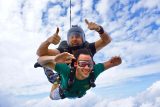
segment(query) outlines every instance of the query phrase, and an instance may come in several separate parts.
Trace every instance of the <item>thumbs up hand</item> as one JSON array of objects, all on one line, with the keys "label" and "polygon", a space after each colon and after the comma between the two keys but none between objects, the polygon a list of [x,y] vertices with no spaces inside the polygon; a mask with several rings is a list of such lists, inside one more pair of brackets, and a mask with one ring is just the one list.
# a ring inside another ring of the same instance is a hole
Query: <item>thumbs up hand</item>
[{"label": "thumbs up hand", "polygon": [[61,38],[58,34],[59,32],[59,28],[57,27],[56,33],[52,35],[52,36],[47,39],[47,41],[50,43],[54,43],[52,44],[56,45],[60,42]]},{"label": "thumbs up hand", "polygon": [[89,29],[92,30],[99,31],[100,30],[100,26],[93,22],[89,22],[86,18],[85,20],[86,24],[87,24]]}]

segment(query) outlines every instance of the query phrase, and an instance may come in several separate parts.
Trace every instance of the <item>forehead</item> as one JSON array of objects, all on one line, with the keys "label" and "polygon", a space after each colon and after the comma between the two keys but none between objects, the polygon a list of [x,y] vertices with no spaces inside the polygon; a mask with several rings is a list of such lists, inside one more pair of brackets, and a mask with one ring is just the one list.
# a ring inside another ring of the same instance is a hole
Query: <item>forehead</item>
[{"label": "forehead", "polygon": [[81,37],[81,34],[77,32],[73,32],[69,35],[72,36],[77,36]]},{"label": "forehead", "polygon": [[72,35],[69,37],[70,39],[73,38],[81,39],[83,38],[79,35]]},{"label": "forehead", "polygon": [[90,55],[80,54],[78,58],[78,60],[91,60],[91,56]]}]

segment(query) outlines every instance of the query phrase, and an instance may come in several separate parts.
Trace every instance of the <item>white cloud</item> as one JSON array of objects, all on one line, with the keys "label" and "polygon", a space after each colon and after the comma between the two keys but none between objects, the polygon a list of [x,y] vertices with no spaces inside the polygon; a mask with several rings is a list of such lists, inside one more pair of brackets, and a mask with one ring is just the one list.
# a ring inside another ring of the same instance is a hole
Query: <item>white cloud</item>
[{"label": "white cloud", "polygon": [[158,81],[144,91],[140,93],[139,93],[135,96],[133,96],[125,98],[114,100],[104,99],[100,97],[99,97],[93,93],[92,92],[88,92],[87,95],[79,99],[66,99],[57,101],[53,101],[48,98],[48,97],[41,99],[33,100],[31,99],[26,102],[25,101],[25,106],[40,107],[38,106],[45,107],[49,107],[53,106],[53,105],[57,107],[61,107],[61,106],[65,105],[65,107],[72,107],[70,106],[83,107],[89,106],[96,107],[106,107],[104,106],[111,107],[145,107],[159,107],[160,103],[160,81]]},{"label": "white cloud", "polygon": [[83,5],[82,9],[85,9],[82,11],[88,11],[92,12],[93,1],[91,0],[86,0],[88,1],[84,0],[83,1]]},{"label": "white cloud", "polygon": [[96,83],[98,87],[104,87],[111,86],[109,87],[116,85],[120,83],[122,83],[131,79],[142,76],[149,75],[156,73],[159,73],[159,70],[156,70],[160,68],[159,67],[160,63],[159,62],[157,63],[151,64],[146,66],[142,66],[134,68],[128,68],[126,69],[122,67],[117,67],[107,70],[100,75],[101,76],[97,78]]},{"label": "white cloud", "polygon": [[19,99],[18,99],[11,94],[7,93],[9,92],[3,91],[5,92],[1,91],[0,92],[0,100],[1,98],[0,103],[0,107],[28,107],[24,105],[24,101]]},{"label": "white cloud", "polygon": [[110,101],[105,100],[101,102],[97,103],[95,107],[105,107],[103,106],[112,107],[118,107],[116,106],[121,107],[159,107],[160,103],[160,81],[158,81],[156,82],[146,90],[144,92],[140,93],[133,97],[130,97],[122,99]]},{"label": "white cloud", "polygon": [[[21,15],[20,17],[22,21],[23,19],[23,25],[24,25],[23,27],[24,29],[29,31],[36,32],[40,30],[42,22],[42,12],[46,9],[48,0],[43,0],[39,1],[37,0],[31,1],[33,0],[29,0],[22,2],[19,6],[20,8],[20,6],[22,7],[21,10],[18,11],[21,11]],[[23,8],[22,6],[23,4]]]},{"label": "white cloud", "polygon": [[157,19],[156,22],[159,26],[160,24],[160,19]]},{"label": "white cloud", "polygon": [[159,6],[158,4],[160,3],[160,0],[153,0],[155,1],[149,0],[141,0],[136,4],[134,5],[131,11],[134,12],[140,8],[146,8],[150,9],[155,8]]},{"label": "white cloud", "polygon": [[137,96],[139,102],[147,103],[149,101],[154,102],[158,100],[159,100],[160,96],[160,90],[159,92],[160,88],[160,81],[158,81],[154,83],[151,87],[147,88],[147,90],[138,95]]},{"label": "white cloud", "polygon": [[[110,4],[109,0],[103,0],[99,1],[96,7],[98,8],[96,8],[99,13],[103,15],[106,14],[106,13],[109,9],[110,8]],[[104,10],[105,10],[105,11],[104,12]]]}]

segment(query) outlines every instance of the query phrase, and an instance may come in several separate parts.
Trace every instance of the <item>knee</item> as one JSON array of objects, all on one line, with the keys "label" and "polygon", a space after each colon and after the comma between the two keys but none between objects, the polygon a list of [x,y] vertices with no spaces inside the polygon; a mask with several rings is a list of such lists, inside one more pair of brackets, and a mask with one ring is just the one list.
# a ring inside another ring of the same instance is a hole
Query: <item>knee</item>
[{"label": "knee", "polygon": [[54,90],[51,91],[49,96],[51,100],[55,100],[55,96],[54,93],[55,95]]},{"label": "knee", "polygon": [[58,100],[54,91],[51,91],[50,94],[50,96],[49,96],[51,100]]},{"label": "knee", "polygon": [[59,94],[59,88],[56,89],[51,91],[50,94],[50,99],[53,100],[57,100],[61,99],[60,95]]}]

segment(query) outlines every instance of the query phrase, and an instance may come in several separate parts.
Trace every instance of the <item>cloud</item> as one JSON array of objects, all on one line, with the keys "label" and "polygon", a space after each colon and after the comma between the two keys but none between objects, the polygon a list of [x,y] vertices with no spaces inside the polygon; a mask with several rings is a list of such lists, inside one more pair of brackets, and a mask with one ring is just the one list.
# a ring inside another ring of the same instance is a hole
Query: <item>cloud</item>
[{"label": "cloud", "polygon": [[25,107],[27,106],[23,105],[24,103],[24,101],[16,98],[16,97],[11,94],[10,94],[6,92],[0,91],[0,100],[1,98],[0,103],[0,107]]},{"label": "cloud", "polygon": [[[45,76],[42,69],[34,69],[33,64],[37,61],[36,50],[40,44],[56,31],[56,27],[60,26],[60,33],[62,40],[66,39],[66,33],[69,28],[69,2],[65,0],[64,1],[48,0],[13,0],[15,1],[0,0],[0,33],[1,31],[0,40],[0,57],[1,69],[0,76],[1,80],[0,87],[1,92],[7,91],[12,93],[12,95],[8,94],[1,94],[1,99],[3,99],[2,105],[6,106],[17,105],[13,102],[17,97],[28,98],[25,104],[30,106],[34,105],[36,107],[48,105],[46,106],[50,107],[54,105],[60,106],[65,105],[68,107],[73,106],[90,106],[95,105],[95,107],[99,105],[102,107],[107,105],[110,107],[119,105],[124,107],[123,103],[128,107],[158,107],[160,98],[155,95],[159,95],[159,85],[159,81],[142,93],[134,97],[129,97],[125,99],[114,100],[106,99],[99,97],[92,92],[81,99],[70,100],[68,99],[61,101],[52,101],[47,97],[50,89],[50,85]],[[160,57],[160,50],[157,49],[160,44],[160,32],[159,27],[160,23],[158,11],[159,7],[158,6],[159,0],[142,0],[135,2],[131,2],[127,0],[118,1],[114,0],[111,1],[107,0],[96,1],[90,0],[82,0],[82,4],[80,1],[72,1],[72,24],[80,24],[86,33],[87,40],[91,42],[99,39],[99,36],[97,32],[89,30],[82,19],[86,18],[103,26],[104,28],[112,38],[112,42],[96,54],[95,59],[96,62],[105,61],[114,55],[118,55],[122,56],[123,63],[119,66],[106,71],[96,81],[99,87],[97,91],[100,92],[99,88],[111,86],[110,88],[115,85],[134,78],[159,73]],[[51,48],[56,48],[57,46],[52,45]],[[139,9],[144,9],[144,10],[139,12]],[[128,89],[132,91],[132,87]],[[21,104],[21,101],[16,102]]]},{"label": "cloud", "polygon": [[94,105],[101,100],[99,99],[101,98],[96,97],[98,96],[91,92],[88,92],[87,95],[82,98],[72,99],[66,99],[55,101],[49,99],[49,97],[46,97],[42,99],[38,100],[31,100],[26,103],[26,104],[30,104],[26,106],[39,107],[39,106],[44,107],[52,107],[53,105],[57,107],[61,107],[65,105],[65,107],[70,107],[74,106],[79,107],[84,107],[88,106],[90,107]]},{"label": "cloud", "polygon": [[107,101],[106,99],[96,104],[95,107],[105,107],[103,106],[112,107],[159,107],[160,103],[160,81],[155,82],[152,86],[151,86],[144,91],[140,93],[135,96],[125,98],[111,101]]},{"label": "cloud", "polygon": [[50,97],[46,97],[42,99],[37,100],[33,100],[31,99],[26,102],[25,101],[26,106],[39,107],[39,106],[44,107],[49,107],[53,106],[53,105],[57,107],[61,107],[61,106],[65,105],[65,107],[69,107],[73,106],[80,107],[87,107],[85,106],[94,107],[128,107],[159,107],[160,103],[160,81],[158,81],[154,83],[144,91],[140,93],[139,93],[135,96],[126,97],[126,98],[117,99],[113,99],[113,100],[101,98],[101,97],[90,91],[83,97],[79,99],[66,99],[57,101],[53,101],[48,98]]},{"label": "cloud", "polygon": [[97,79],[96,82],[98,87],[105,87],[109,86],[110,87],[116,85],[120,83],[124,83],[126,81],[130,81],[128,80],[133,79],[137,77],[146,76],[148,75],[149,77],[149,75],[159,73],[159,70],[157,70],[159,67],[159,63],[160,65],[159,61],[158,63],[151,64],[146,66],[146,65],[138,67],[124,69],[122,66],[122,68],[120,67],[116,67],[109,70],[104,71]]},{"label": "cloud", "polygon": [[158,5],[160,1],[160,0],[154,0],[154,2],[151,0],[142,0],[140,1],[136,4],[133,6],[132,11],[133,12],[134,12],[139,9],[142,8],[149,8],[147,9],[157,8],[155,7],[159,8]]}]

